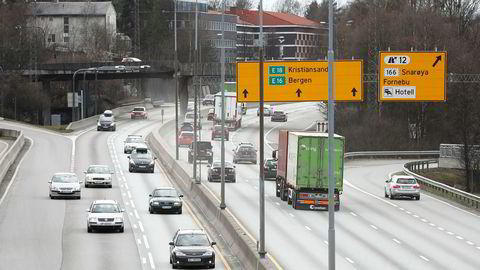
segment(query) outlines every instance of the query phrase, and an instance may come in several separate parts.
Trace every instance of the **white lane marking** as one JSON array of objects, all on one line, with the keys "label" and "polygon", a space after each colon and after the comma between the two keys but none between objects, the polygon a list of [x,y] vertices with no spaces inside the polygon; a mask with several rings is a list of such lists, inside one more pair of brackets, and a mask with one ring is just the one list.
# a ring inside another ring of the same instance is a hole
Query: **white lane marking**
[{"label": "white lane marking", "polygon": [[420,254],[420,258],[422,258],[424,260],[428,262],[429,260],[429,259],[421,255]]},{"label": "white lane marking", "polygon": [[135,208],[134,213],[136,218],[139,219],[140,219],[140,218],[136,209]]},{"label": "white lane marking", "polygon": [[399,209],[402,211],[406,210],[405,209],[400,207]]},{"label": "white lane marking", "polygon": [[437,227],[438,230],[442,231],[446,230],[442,227]]},{"label": "white lane marking", "polygon": [[139,244],[140,246],[142,242],[141,239],[137,239],[138,246]]},{"label": "white lane marking", "polygon": [[137,229],[137,225],[135,223],[132,225],[134,229]]},{"label": "white lane marking", "polygon": [[447,234],[452,235],[454,235],[454,233],[449,231],[448,230]]},{"label": "white lane marking", "polygon": [[288,214],[292,217],[296,217],[291,213]]},{"label": "white lane marking", "polygon": [[470,212],[455,206],[449,203],[444,201],[431,196],[427,195],[423,193],[422,192],[422,196],[425,196],[437,201],[444,204],[449,206],[455,209],[465,213],[476,217],[480,217],[480,215]]},{"label": "white lane marking", "polygon": [[480,246],[475,247],[480,250]]},{"label": "white lane marking", "polygon": [[130,214],[128,215],[133,216],[133,213],[131,212],[128,213]]},{"label": "white lane marking", "polygon": [[129,188],[127,183],[125,183],[125,187],[128,191]]},{"label": "white lane marking", "polygon": [[406,213],[410,215],[411,214],[413,214],[409,211],[406,211]]},{"label": "white lane marking", "polygon": [[24,160],[28,155],[28,154],[33,147],[34,145],[34,141],[30,138],[25,136],[25,139],[29,140],[31,144],[30,147],[19,162],[11,179],[4,193],[0,199],[0,206],[1,206],[12,185],[15,181],[19,170]]},{"label": "white lane marking", "polygon": [[247,179],[245,179],[245,182],[249,182],[249,180]]},{"label": "white lane marking", "polygon": [[142,233],[144,232],[144,228],[142,223],[140,220],[138,223],[140,229]]},{"label": "white lane marking", "polygon": [[422,217],[421,221],[426,223],[427,222],[429,221],[427,220],[423,218]]},{"label": "white lane marking", "polygon": [[148,248],[150,247],[147,239],[145,234],[144,233],[143,238],[146,249],[150,249]]},{"label": "white lane marking", "polygon": [[70,172],[74,172],[75,163],[75,159],[76,143],[76,136],[72,136],[68,138],[70,138],[72,143],[71,158],[70,168]]},{"label": "white lane marking", "polygon": [[379,229],[374,225],[371,224],[370,226],[374,229],[377,230]]},{"label": "white lane marking", "polygon": [[155,265],[154,263],[152,254],[149,252],[148,253],[148,254],[150,265],[152,269],[155,269]]},{"label": "white lane marking", "polygon": [[473,245],[471,246],[476,245],[474,243],[470,241],[466,241],[466,243],[469,245]]},{"label": "white lane marking", "polygon": [[[121,194],[124,196],[126,196],[126,193],[124,192]],[[120,184],[121,189],[122,188],[122,184]]]},{"label": "white lane marking", "polygon": [[351,215],[356,217],[358,215],[354,213],[355,212],[350,212]]},{"label": "white lane marking", "polygon": [[461,240],[465,239],[464,238],[460,236],[456,236],[457,239]]},{"label": "white lane marking", "polygon": [[128,206],[130,204],[127,202],[125,202],[125,205]]},{"label": "white lane marking", "polygon": [[328,245],[328,241],[326,240],[322,241],[327,245]]},{"label": "white lane marking", "polygon": [[434,227],[437,226],[433,223],[429,223],[430,226]]},{"label": "white lane marking", "polygon": [[128,196],[131,200],[132,196],[130,191],[127,191]]},{"label": "white lane marking", "polygon": [[279,202],[275,202],[276,204],[276,205],[280,206],[280,203]]},{"label": "white lane marking", "polygon": [[345,258],[349,263],[354,264],[354,261],[351,259],[347,257],[345,257]]},{"label": "white lane marking", "polygon": [[418,218],[420,217],[417,215],[413,215],[413,217]]},{"label": "white lane marking", "polygon": [[393,237],[393,241],[397,243],[397,244],[401,244],[402,243],[398,240],[394,238]]},{"label": "white lane marking", "polygon": [[361,189],[352,184],[348,181],[345,179],[344,178],[344,183],[349,186],[355,189],[360,192],[361,192],[378,200],[382,202],[390,205],[395,207],[399,207],[398,206],[391,202],[383,199],[375,195]]},{"label": "white lane marking", "polygon": [[307,226],[305,226],[306,229],[310,231],[313,230]]},{"label": "white lane marking", "polygon": [[142,263],[145,264],[146,264],[147,261],[145,257],[142,257]]},{"label": "white lane marking", "polygon": [[135,208],[135,204],[134,204],[133,200],[130,200],[130,201],[132,208]]}]

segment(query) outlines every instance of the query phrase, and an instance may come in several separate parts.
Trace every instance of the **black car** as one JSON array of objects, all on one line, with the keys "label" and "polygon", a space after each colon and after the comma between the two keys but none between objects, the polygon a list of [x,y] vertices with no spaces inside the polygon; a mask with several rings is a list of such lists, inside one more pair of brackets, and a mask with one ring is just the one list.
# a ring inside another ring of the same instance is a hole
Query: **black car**
[{"label": "black car", "polygon": [[[220,161],[216,161],[211,164],[213,165],[207,165],[208,169],[208,173],[207,180],[210,182],[217,181],[221,181],[221,163]],[[232,163],[228,162],[225,162],[225,181],[228,182],[236,182],[236,176],[235,167]]]},{"label": "black car", "polygon": [[[213,159],[213,156],[212,145],[210,141],[198,141],[196,142],[197,148],[196,146],[197,152],[197,156],[196,154],[197,161],[203,160],[207,160],[209,162],[207,163],[212,163]],[[194,156],[195,142],[192,142],[189,147],[188,152],[188,161],[189,163],[193,163]]]},{"label": "black car", "polygon": [[129,172],[135,172],[140,171],[154,173],[155,162],[154,162],[156,159],[147,148],[142,147],[138,147],[133,150],[130,156],[128,156],[129,162]]},{"label": "black car", "polygon": [[173,212],[178,214],[182,214],[182,199],[183,195],[179,195],[175,188],[171,187],[161,187],[153,190],[149,197],[149,214],[160,212]]},{"label": "black car", "polygon": [[196,230],[178,230],[174,236],[173,241],[169,242],[170,248],[170,262],[173,268],[175,269],[182,266],[202,266],[211,268],[215,268],[215,253],[213,246],[217,242],[210,241],[206,233],[202,230],[194,229]]},{"label": "black car", "polygon": [[234,164],[240,162],[250,162],[254,164],[257,164],[257,156],[256,152],[257,152],[252,143],[240,143],[233,151],[233,162]]},{"label": "black car", "polygon": [[194,130],[193,123],[187,122],[183,122],[185,123],[182,123],[179,129],[179,133],[180,135],[181,131],[191,131],[193,132]]},{"label": "black car", "polygon": [[265,160],[264,165],[264,178],[267,179],[275,179],[277,175],[277,162],[276,160],[272,158],[269,158]]},{"label": "black car", "polygon": [[271,116],[271,122],[286,122],[287,120],[287,115],[284,111],[278,110],[275,110]]}]

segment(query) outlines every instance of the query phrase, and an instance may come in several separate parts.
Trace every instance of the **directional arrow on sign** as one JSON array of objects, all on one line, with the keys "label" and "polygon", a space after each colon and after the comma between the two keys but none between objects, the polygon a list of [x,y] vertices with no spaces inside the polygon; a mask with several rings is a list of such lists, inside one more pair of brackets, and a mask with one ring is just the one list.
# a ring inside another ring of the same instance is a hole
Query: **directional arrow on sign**
[{"label": "directional arrow on sign", "polygon": [[356,93],[357,91],[354,87],[351,91],[354,97],[356,96]]},{"label": "directional arrow on sign", "polygon": [[297,92],[297,97],[300,97],[302,92],[300,89],[297,89],[296,94]]},{"label": "directional arrow on sign", "polygon": [[242,93],[244,94],[244,98],[247,98],[248,94],[248,92],[245,88],[244,91]]},{"label": "directional arrow on sign", "polygon": [[441,55],[436,57],[436,61],[433,63],[433,67],[435,67],[438,62],[441,61]]}]

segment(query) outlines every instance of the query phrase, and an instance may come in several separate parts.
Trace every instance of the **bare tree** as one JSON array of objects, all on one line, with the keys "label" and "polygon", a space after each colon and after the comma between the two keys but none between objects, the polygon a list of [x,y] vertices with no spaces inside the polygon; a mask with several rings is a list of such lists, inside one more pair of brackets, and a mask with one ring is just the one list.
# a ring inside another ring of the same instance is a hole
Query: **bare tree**
[{"label": "bare tree", "polygon": [[236,0],[235,3],[235,7],[238,9],[242,9],[247,10],[253,8],[253,0]]},{"label": "bare tree", "polygon": [[287,13],[297,15],[301,15],[302,13],[302,6],[298,0],[277,0],[274,6],[274,10],[278,12],[285,13]]}]

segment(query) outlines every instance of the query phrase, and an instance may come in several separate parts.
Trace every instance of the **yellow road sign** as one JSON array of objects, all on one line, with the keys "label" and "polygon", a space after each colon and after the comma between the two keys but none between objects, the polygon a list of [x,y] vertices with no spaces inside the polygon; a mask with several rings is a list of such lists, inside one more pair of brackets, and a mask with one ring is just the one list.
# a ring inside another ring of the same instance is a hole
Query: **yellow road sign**
[{"label": "yellow road sign", "polygon": [[379,56],[379,101],[446,101],[446,78],[447,56],[447,52],[380,52]]},{"label": "yellow road sign", "polygon": [[[328,61],[297,61],[293,62],[279,61],[268,61],[264,63],[264,101],[269,102],[273,102],[284,101],[289,102],[312,101],[324,101],[328,100]],[[363,60],[338,60],[334,62],[334,95],[336,101],[363,101]],[[236,70],[237,74],[237,102],[259,102],[259,87],[260,81],[259,66],[259,62],[237,62],[237,66]]]}]

